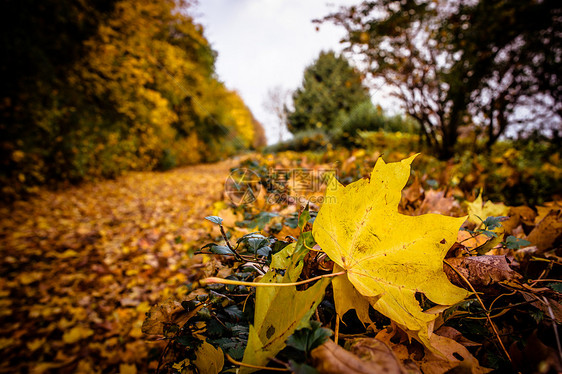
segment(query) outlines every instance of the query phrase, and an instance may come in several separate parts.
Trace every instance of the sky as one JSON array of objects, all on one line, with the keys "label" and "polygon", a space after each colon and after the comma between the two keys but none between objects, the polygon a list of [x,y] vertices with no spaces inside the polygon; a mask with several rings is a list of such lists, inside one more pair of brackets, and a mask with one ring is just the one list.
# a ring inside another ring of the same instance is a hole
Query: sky
[{"label": "sky", "polygon": [[[279,140],[279,129],[274,115],[263,107],[269,90],[277,86],[293,91],[301,84],[305,68],[312,63],[322,50],[332,50],[339,52],[344,48],[339,42],[345,35],[344,29],[327,23],[320,25],[320,30],[316,32],[317,25],[312,23],[311,19],[320,18],[336,10],[342,5],[353,5],[356,1],[344,0],[200,0],[194,12],[196,21],[204,26],[204,34],[218,54],[216,69],[219,79],[223,81],[228,88],[238,92],[259,122],[263,125],[270,144]],[[288,138],[288,133],[284,133],[284,139]]]}]

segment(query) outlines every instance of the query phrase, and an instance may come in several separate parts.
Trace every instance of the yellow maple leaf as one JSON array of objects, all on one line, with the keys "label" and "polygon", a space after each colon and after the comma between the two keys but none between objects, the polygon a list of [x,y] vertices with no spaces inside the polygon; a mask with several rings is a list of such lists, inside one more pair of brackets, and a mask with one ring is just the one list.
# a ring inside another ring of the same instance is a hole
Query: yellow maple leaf
[{"label": "yellow maple leaf", "polygon": [[478,225],[484,220],[488,217],[493,216],[495,217],[500,216],[505,216],[509,213],[509,208],[502,203],[497,203],[495,204],[490,201],[486,201],[483,205],[482,194],[481,190],[478,196],[472,203],[466,203],[469,216],[468,221]]},{"label": "yellow maple leaf", "polygon": [[410,165],[416,155],[400,162],[387,164],[379,157],[369,179],[365,178],[344,187],[333,177],[329,183],[324,201],[313,226],[314,237],[323,250],[335,263],[334,272],[345,270],[347,274],[334,279],[334,296],[337,312],[341,318],[347,310],[357,309],[358,317],[365,323],[369,323],[367,302],[429,348],[434,349],[429,338],[432,332],[432,323],[438,316],[434,314],[424,313],[415,297],[417,292],[423,293],[436,304],[451,305],[460,301],[468,295],[466,291],[451,284],[443,270],[443,260],[447,251],[456,240],[458,230],[467,217],[456,218],[433,214],[410,216],[399,214],[397,209],[403,189],[410,175]]}]

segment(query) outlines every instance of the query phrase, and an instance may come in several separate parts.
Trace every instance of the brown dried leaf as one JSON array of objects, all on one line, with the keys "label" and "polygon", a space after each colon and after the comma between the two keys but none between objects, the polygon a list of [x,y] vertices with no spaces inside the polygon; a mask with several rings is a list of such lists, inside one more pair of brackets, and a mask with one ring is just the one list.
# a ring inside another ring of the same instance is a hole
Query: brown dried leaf
[{"label": "brown dried leaf", "polygon": [[421,197],[424,192],[424,191],[419,180],[420,179],[416,177],[413,183],[402,191],[402,198],[406,200],[408,203],[412,203],[416,201]]},{"label": "brown dried leaf", "polygon": [[543,252],[551,248],[556,244],[562,242],[562,210],[551,210],[536,226],[530,233],[526,239]]},{"label": "brown dried leaf", "polygon": [[466,347],[482,346],[481,344],[472,341],[466,338],[457,330],[452,327],[448,326],[442,326],[434,332],[439,335],[453,340],[461,344]]},{"label": "brown dried leaf", "polygon": [[[429,349],[424,349],[425,353],[416,351],[416,346],[410,345],[406,347],[406,341],[400,341],[400,343],[393,343],[396,339],[396,334],[400,332],[395,328],[382,329],[377,335],[375,339],[384,341],[392,350],[404,366],[408,367],[408,372],[420,372],[410,370],[414,365],[418,368],[425,374],[438,373],[440,374],[452,370],[463,373],[488,373],[490,370],[481,366],[473,355],[460,343],[448,337],[439,335],[434,333],[430,336],[431,344],[437,348],[441,354],[434,354]],[[456,336],[453,332],[446,329],[444,333]]]},{"label": "brown dried leaf", "polygon": [[382,342],[375,339],[363,338],[365,339],[358,339],[352,343],[352,348],[353,353],[344,349],[330,340],[313,350],[311,354],[314,361],[314,365],[320,374],[361,374],[380,373],[401,374],[406,372],[391,350]]},{"label": "brown dried leaf", "polygon": [[188,312],[184,309],[179,301],[174,299],[169,299],[162,303],[153,306],[147,314],[147,316],[142,325],[142,332],[148,335],[164,335],[164,326],[174,324],[181,327],[184,324],[198,312],[205,304],[201,304],[193,310]]},{"label": "brown dried leaf", "polygon": [[[517,281],[523,277],[510,267],[506,256],[494,255],[484,255],[484,256],[453,258],[448,259],[447,262],[452,266],[470,282],[476,290],[488,287],[496,283],[504,281]],[[467,287],[466,283],[461,279],[455,271],[448,266],[444,266],[445,271],[452,283],[463,287]]]},{"label": "brown dried leaf", "polygon": [[421,361],[420,368],[424,374],[440,374],[452,370],[455,372],[476,374],[483,373],[487,373],[492,370],[481,366],[478,361],[464,346],[452,339],[435,334],[431,335],[432,344],[440,349],[438,351],[443,353],[446,359],[433,353],[428,351]]},{"label": "brown dried leaf", "polygon": [[446,197],[444,191],[438,191],[430,190],[425,192],[425,197],[423,202],[415,214],[430,214],[428,213],[443,214],[457,216],[461,216],[461,208],[459,203],[452,196]]}]

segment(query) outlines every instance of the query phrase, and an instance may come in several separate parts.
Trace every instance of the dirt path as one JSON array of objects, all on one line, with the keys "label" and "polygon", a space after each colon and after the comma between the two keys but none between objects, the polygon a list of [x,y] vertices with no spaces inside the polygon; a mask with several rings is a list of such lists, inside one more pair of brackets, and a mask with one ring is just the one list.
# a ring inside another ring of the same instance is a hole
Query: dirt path
[{"label": "dirt path", "polygon": [[35,198],[1,210],[0,233],[0,352],[3,358],[0,364],[0,372],[139,372],[146,372],[150,346],[143,340],[140,328],[146,312],[156,302],[174,294],[190,277],[190,261],[187,251],[208,239],[211,224],[204,221],[205,216],[212,214],[214,202],[222,200],[224,181],[235,162],[229,160],[218,164],[193,166],[162,173],[133,173],[113,181],[105,181],[56,192],[45,191]]}]

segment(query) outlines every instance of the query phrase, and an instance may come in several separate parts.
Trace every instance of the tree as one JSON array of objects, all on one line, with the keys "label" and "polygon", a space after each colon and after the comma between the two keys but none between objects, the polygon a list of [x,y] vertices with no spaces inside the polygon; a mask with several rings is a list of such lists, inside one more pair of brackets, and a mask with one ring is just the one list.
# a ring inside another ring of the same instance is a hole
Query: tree
[{"label": "tree", "polygon": [[514,116],[520,107],[542,97],[545,104],[540,112],[552,122],[560,122],[560,80],[559,67],[562,51],[560,47],[560,6],[553,0],[538,2],[530,0],[506,1],[500,0],[472,2],[428,1],[404,1],[380,0],[345,8],[324,18],[344,27],[347,32],[347,51],[361,57],[368,73],[393,90],[392,94],[400,100],[405,111],[420,122],[422,135],[429,146],[435,149],[442,160],[450,158],[454,152],[460,127],[474,125],[486,131],[488,148],[504,133],[509,125],[516,123]]},{"label": "tree", "polygon": [[[10,0],[2,5],[5,32],[1,40],[10,57],[0,62],[0,70],[4,84],[1,89],[0,148],[1,157],[0,181],[7,195],[34,185],[63,180],[69,181],[116,176],[126,170],[147,170],[207,160],[215,160],[246,147],[259,146],[263,141],[263,130],[236,92],[228,90],[215,74],[215,54],[203,33],[203,29],[190,15],[191,0],[95,1],[91,2],[45,1],[38,5]],[[22,23],[7,27],[10,18]]]},{"label": "tree", "polygon": [[328,52],[322,52],[314,63],[305,69],[302,85],[293,95],[293,109],[287,111],[288,127],[289,131],[295,133],[305,130],[319,128],[330,130],[334,128],[336,119],[341,112],[347,113],[357,104],[369,99],[368,89],[363,85],[361,74],[353,67],[349,63],[345,57],[336,55],[332,50]]},{"label": "tree", "polygon": [[276,86],[269,89],[266,97],[263,103],[263,107],[268,111],[274,115],[276,119],[278,128],[278,141],[281,142],[283,141],[283,136],[286,130],[287,124],[287,102],[290,95],[290,90],[285,89],[281,86]]},{"label": "tree", "polygon": [[467,106],[475,124],[486,134],[488,149],[511,125],[522,125],[532,131],[537,128],[531,124],[539,125],[543,128],[554,130],[560,127],[562,116],[562,83],[560,69],[562,58],[562,7],[558,2],[550,0],[540,2],[525,0],[515,1],[481,1],[469,6],[461,3],[457,12],[446,19],[443,30],[451,38],[447,42],[453,47],[452,52],[461,54],[460,58],[451,69],[451,81],[459,84],[450,86],[452,95],[459,95],[458,91],[465,91],[469,88],[470,95]]}]

